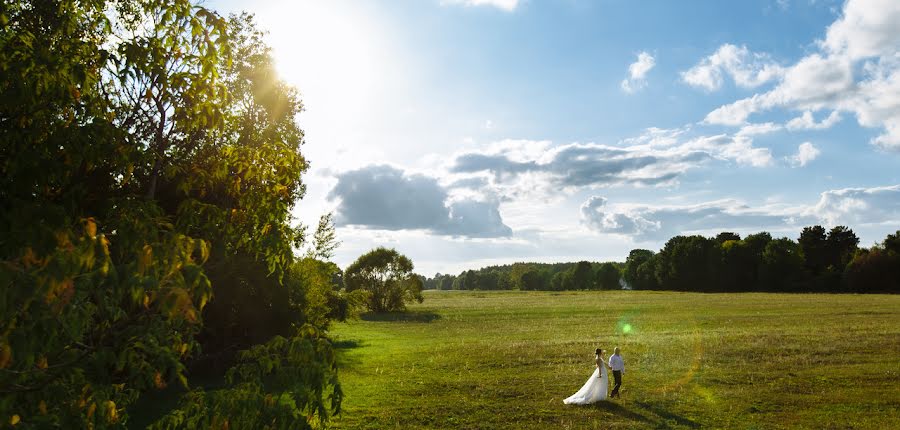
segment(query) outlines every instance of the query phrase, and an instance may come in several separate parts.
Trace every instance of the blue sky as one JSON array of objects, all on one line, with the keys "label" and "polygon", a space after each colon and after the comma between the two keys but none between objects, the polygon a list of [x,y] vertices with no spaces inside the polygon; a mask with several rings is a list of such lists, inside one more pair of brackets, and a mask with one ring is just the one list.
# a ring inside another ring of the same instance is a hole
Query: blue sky
[{"label": "blue sky", "polygon": [[307,196],[296,206],[297,219],[312,225],[320,214],[334,211],[342,243],[335,260],[343,266],[374,246],[394,247],[412,258],[421,274],[452,273],[489,264],[525,261],[623,260],[631,248],[657,249],[675,234],[766,231],[795,238],[805,224],[850,225],[868,247],[900,226],[900,1],[779,0],[750,2],[611,2],[572,0],[256,1],[215,0],[205,4],[225,14],[247,9],[267,32],[282,78],[299,88],[307,109],[298,119],[308,135],[304,151],[311,163]]}]

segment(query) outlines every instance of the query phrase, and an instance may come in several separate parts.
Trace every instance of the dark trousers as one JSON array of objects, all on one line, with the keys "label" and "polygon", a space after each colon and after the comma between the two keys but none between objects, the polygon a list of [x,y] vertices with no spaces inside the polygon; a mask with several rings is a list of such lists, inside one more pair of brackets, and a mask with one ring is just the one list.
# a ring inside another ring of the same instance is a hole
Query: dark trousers
[{"label": "dark trousers", "polygon": [[614,382],[615,384],[611,394],[610,397],[618,397],[619,395],[619,391],[622,381],[622,371],[618,371],[614,370],[613,372]]}]

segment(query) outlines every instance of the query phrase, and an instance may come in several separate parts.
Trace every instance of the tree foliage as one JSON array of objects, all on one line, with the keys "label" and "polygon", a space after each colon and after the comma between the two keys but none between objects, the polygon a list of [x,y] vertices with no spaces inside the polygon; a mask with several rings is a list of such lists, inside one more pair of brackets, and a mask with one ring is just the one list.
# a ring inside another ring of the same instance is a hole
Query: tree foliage
[{"label": "tree foliage", "polygon": [[619,282],[621,275],[619,270],[615,264],[607,262],[600,265],[596,272],[596,284],[599,289],[608,290],[619,289],[620,287]]},{"label": "tree foliage", "polygon": [[[194,392],[179,413],[184,422],[240,421],[267,405],[271,378],[283,379],[286,385],[276,390],[279,408],[289,398],[295,403],[280,413],[275,428],[322,422],[341,403],[329,343],[314,326],[324,326],[328,315],[309,291],[314,282],[299,275],[293,288],[277,288],[294,266],[293,249],[303,241],[302,229],[291,225],[290,209],[305,191],[301,176],[308,166],[299,149],[304,139],[294,117],[303,108],[296,91],[277,79],[269,52],[249,15],[226,18],[188,1],[95,1],[5,2],[0,5],[0,170],[0,386],[0,418],[29,426],[74,428],[120,426],[128,420],[128,408],[144,393],[174,383],[187,387],[187,363],[201,356],[196,337],[202,327],[227,327],[226,323],[257,324],[259,315],[233,315],[259,304],[286,303],[247,332],[240,346],[253,347],[237,356],[229,396]],[[283,357],[260,363],[275,353]],[[233,400],[232,407],[217,407]],[[259,367],[247,370],[253,360]]]},{"label": "tree foliage", "polygon": [[412,299],[422,303],[423,297],[421,293],[423,282],[413,271],[414,266],[411,260],[393,249],[379,247],[361,256],[346,269],[344,279],[347,291],[365,291],[368,295],[368,310],[375,312],[397,311],[405,309],[406,303]]}]

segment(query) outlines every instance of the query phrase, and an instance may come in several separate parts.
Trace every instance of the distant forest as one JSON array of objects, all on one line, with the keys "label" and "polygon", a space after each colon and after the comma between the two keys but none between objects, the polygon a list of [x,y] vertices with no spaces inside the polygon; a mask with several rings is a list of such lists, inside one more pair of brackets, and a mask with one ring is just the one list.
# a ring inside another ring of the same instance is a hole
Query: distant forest
[{"label": "distant forest", "polygon": [[458,275],[440,274],[422,280],[426,289],[453,290],[598,290],[621,289],[712,292],[836,292],[859,293],[900,293],[900,230],[887,236],[882,242],[870,248],[859,248],[859,237],[847,226],[836,226],[829,230],[817,225],[803,228],[797,241],[786,237],[774,238],[767,231],[742,237],[733,232],[722,232],[712,238],[696,235],[672,237],[659,252],[643,249],[633,249],[624,262],[520,263],[464,271]]}]

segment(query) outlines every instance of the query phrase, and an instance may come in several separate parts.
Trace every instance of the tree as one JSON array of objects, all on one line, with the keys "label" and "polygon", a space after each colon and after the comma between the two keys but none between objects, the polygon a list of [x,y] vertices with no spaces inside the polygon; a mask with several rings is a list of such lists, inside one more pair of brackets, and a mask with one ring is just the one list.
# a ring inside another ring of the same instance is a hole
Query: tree
[{"label": "tree", "polygon": [[799,244],[787,238],[773,239],[767,244],[762,256],[762,260],[760,268],[760,279],[765,290],[779,292],[800,291],[800,282],[803,278],[803,252]]},{"label": "tree", "polygon": [[595,284],[594,282],[595,278],[591,263],[587,261],[579,261],[571,270],[571,277],[574,284],[574,289],[585,289],[590,290],[595,288]]},{"label": "tree", "polygon": [[723,291],[752,291],[756,286],[756,281],[760,256],[756,255],[751,244],[745,241],[739,240],[729,240],[721,244],[722,260],[720,273]]},{"label": "tree", "polygon": [[632,285],[634,289],[643,290],[656,290],[662,288],[657,274],[659,272],[660,260],[659,254],[655,254],[648,260],[640,264],[637,269],[635,281]]},{"label": "tree", "polygon": [[635,249],[630,251],[625,263],[625,267],[623,271],[623,277],[627,283],[636,289],[643,289],[636,286],[638,280],[638,276],[637,272],[640,265],[649,260],[654,254],[654,252],[646,249]]},{"label": "tree", "polygon": [[877,247],[871,250],[857,253],[844,272],[844,280],[849,291],[857,293],[900,293],[900,254]]},{"label": "tree", "polygon": [[722,244],[728,241],[740,241],[741,239],[740,235],[732,232],[721,232],[715,237],[715,241]]},{"label": "tree", "polygon": [[844,271],[844,281],[849,291],[859,293],[900,293],[900,229],[895,233],[889,234],[882,243],[868,250],[864,249],[858,250],[853,258]]},{"label": "tree", "polygon": [[[302,107],[297,92],[276,78],[269,53],[248,16],[225,18],[185,0],[150,2],[5,2],[0,8],[0,186],[0,364],[0,417],[14,416],[30,427],[97,428],[122,425],[128,409],[143,393],[175,382],[187,387],[186,361],[200,354],[196,340],[207,305],[221,292],[233,262],[248,262],[232,283],[237,289],[261,287],[248,296],[278,303],[276,286],[294,262],[292,249],[304,236],[290,221],[291,208],[304,193],[305,160],[298,149],[304,140],[295,118]],[[322,422],[341,405],[333,354],[325,337],[301,315],[278,315],[275,320],[291,319],[291,329],[239,354],[235,378],[213,396],[197,390],[184,398],[183,407],[165,419],[196,423],[266,415],[269,425],[302,428]],[[285,400],[268,405],[266,395]],[[309,316],[312,309],[304,305],[296,309]]]},{"label": "tree", "polygon": [[662,288],[680,291],[713,291],[719,288],[717,276],[718,266],[720,259],[720,249],[715,241],[695,234],[694,236],[677,236],[670,239],[659,253],[659,262],[657,274]]},{"label": "tree", "polygon": [[842,272],[847,264],[849,263],[858,249],[859,239],[852,230],[845,226],[835,226],[829,232],[826,240],[827,246],[827,260],[828,264],[834,267],[838,272]]},{"label": "tree", "polygon": [[413,264],[411,260],[393,249],[379,247],[361,256],[346,269],[344,277],[347,291],[363,290],[369,294],[368,303],[369,310],[376,312],[400,311],[405,309],[407,301],[416,300],[421,303],[423,299],[421,294],[422,286],[421,280],[413,273]]},{"label": "tree", "polygon": [[340,244],[336,237],[335,228],[331,212],[321,216],[315,233],[313,239],[313,246],[307,252],[307,257],[315,258],[326,261],[330,260],[333,256],[335,250]]},{"label": "tree", "polygon": [[806,268],[814,275],[818,275],[826,269],[829,263],[827,238],[825,228],[817,224],[816,226],[806,227],[801,232],[798,242],[803,252]]},{"label": "tree", "polygon": [[547,272],[536,268],[529,268],[521,274],[521,277],[520,281],[522,290],[540,290],[549,289],[549,277]]},{"label": "tree", "polygon": [[883,247],[885,251],[900,255],[900,229],[896,232],[888,235],[883,242]]},{"label": "tree", "polygon": [[619,284],[620,274],[619,269],[612,263],[606,262],[599,266],[596,273],[596,285],[598,285],[600,289],[609,290],[621,288]]}]

